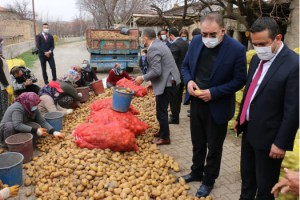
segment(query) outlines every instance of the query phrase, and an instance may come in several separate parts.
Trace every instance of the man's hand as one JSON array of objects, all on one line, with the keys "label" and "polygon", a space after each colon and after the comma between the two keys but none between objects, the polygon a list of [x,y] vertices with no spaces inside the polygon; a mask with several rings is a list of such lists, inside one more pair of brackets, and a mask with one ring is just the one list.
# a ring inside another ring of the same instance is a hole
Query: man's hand
[{"label": "man's hand", "polygon": [[207,90],[200,90],[202,91],[200,95],[197,97],[199,98],[206,102],[207,102],[211,101],[212,97],[211,98],[211,94],[209,90],[210,89],[205,89]]},{"label": "man's hand", "polygon": [[285,154],[285,150],[283,150],[279,148],[274,144],[272,144],[271,149],[269,154],[269,158],[270,157],[274,159],[280,159],[284,158]]},{"label": "man's hand", "polygon": [[237,132],[238,122],[239,121],[234,121],[233,125],[233,129],[236,133]]},{"label": "man's hand", "polygon": [[285,177],[288,181],[289,185],[288,183],[290,193],[291,193],[296,196],[299,196],[299,172],[297,171],[290,170],[286,168],[284,168],[285,173]]},{"label": "man's hand", "polygon": [[142,76],[137,76],[135,80],[134,80],[137,85],[141,85],[144,81]]},{"label": "man's hand", "polygon": [[32,80],[31,79],[27,79],[25,82],[25,86],[31,85],[32,84]]},{"label": "man's hand", "polygon": [[190,80],[188,83],[187,87],[189,94],[195,97],[199,97],[195,94],[194,90],[198,89],[199,91],[200,89],[197,85],[193,80]]},{"label": "man's hand", "polygon": [[279,192],[284,194],[289,192],[294,195],[297,196],[299,196],[299,172],[293,171],[286,168],[284,168],[285,173],[285,177],[276,184],[275,185],[272,189],[271,193],[273,194],[275,198],[278,197],[279,193]]},{"label": "man's hand", "polygon": [[50,52],[45,52],[44,55],[49,58],[50,56]]},{"label": "man's hand", "polygon": [[285,192],[285,191],[289,190],[289,188],[287,184],[288,184],[288,180],[285,178],[284,178],[277,183],[275,185],[272,189],[271,192],[274,196],[276,199],[279,195],[280,190],[281,191]]}]

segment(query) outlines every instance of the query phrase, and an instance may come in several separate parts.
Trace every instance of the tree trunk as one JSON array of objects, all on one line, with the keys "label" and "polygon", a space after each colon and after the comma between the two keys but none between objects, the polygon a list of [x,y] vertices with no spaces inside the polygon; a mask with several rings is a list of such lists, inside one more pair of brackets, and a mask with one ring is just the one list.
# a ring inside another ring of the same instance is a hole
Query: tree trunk
[{"label": "tree trunk", "polygon": [[299,46],[299,0],[292,0],[290,7],[291,12],[289,18],[290,22],[288,26],[286,35],[285,36],[285,41],[284,41],[287,46],[292,49],[299,47],[298,44]]}]

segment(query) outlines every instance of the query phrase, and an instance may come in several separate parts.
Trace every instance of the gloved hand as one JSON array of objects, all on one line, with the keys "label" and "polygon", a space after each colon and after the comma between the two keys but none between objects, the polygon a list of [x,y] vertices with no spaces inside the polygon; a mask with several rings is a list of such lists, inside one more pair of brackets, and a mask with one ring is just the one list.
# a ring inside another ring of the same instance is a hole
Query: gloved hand
[{"label": "gloved hand", "polygon": [[54,135],[56,139],[64,139],[65,138],[65,134],[57,131],[54,131],[53,135]]},{"label": "gloved hand", "polygon": [[9,187],[10,193],[11,198],[13,196],[19,195],[18,194],[20,185],[19,187],[19,185],[16,185]]},{"label": "gloved hand", "polygon": [[73,113],[73,109],[67,109],[66,113],[69,114]]},{"label": "gloved hand", "polygon": [[48,134],[48,133],[47,129],[43,128],[38,128],[37,133],[38,136],[47,136]]}]

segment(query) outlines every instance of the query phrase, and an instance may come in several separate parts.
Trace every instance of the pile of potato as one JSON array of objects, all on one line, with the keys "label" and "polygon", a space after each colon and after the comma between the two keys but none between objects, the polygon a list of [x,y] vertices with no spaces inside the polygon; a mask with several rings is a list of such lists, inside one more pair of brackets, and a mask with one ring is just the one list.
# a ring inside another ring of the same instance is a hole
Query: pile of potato
[{"label": "pile of potato", "polygon": [[[111,97],[111,90],[106,90],[105,94],[90,98],[90,101],[82,105],[81,109],[77,109],[73,114],[65,118],[63,130],[67,135],[65,140],[54,143],[50,138],[41,139],[39,147],[43,152],[38,157],[34,157],[33,162],[24,165],[26,172],[26,176],[24,182],[25,186],[35,185],[35,194],[38,200],[63,199],[93,200],[102,199],[111,200],[126,199],[130,200],[147,199],[180,199],[178,200],[199,199],[188,195],[189,185],[181,178],[177,184],[176,177],[170,173],[170,169],[176,172],[180,171],[179,165],[170,156],[161,154],[156,145],[149,142],[154,138],[151,133],[155,133],[158,129],[158,123],[155,116],[155,101],[152,93],[142,98],[135,97],[132,102],[136,108],[141,114],[137,116],[151,126],[144,135],[138,136],[137,140],[139,148],[139,152],[127,152],[123,153],[98,149],[90,150],[77,147],[71,134],[75,127],[80,123],[84,122],[89,113],[89,106],[91,102],[97,99]],[[212,199],[209,196],[207,200]]]},{"label": "pile of potato", "polygon": [[94,39],[103,39],[110,40],[114,39],[114,40],[116,39],[123,40],[121,39],[126,40],[136,40],[136,37],[132,36],[124,35],[120,33],[111,31],[95,31],[91,32],[91,37]]}]

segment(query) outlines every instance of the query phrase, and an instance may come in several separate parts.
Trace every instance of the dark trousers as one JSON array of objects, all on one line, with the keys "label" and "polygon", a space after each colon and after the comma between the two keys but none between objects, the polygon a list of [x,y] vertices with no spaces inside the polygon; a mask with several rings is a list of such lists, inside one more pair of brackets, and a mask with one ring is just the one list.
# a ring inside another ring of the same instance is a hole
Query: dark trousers
[{"label": "dark trousers", "polygon": [[3,91],[0,87],[0,123],[4,115],[6,110],[7,110],[8,106],[8,94],[6,90],[4,89]]},{"label": "dark trousers", "polygon": [[57,79],[56,73],[56,69],[54,57],[52,56],[49,58],[48,58],[44,56],[41,56],[39,57],[40,61],[42,70],[43,80],[44,78],[44,83],[47,84],[49,83],[48,78],[46,66],[46,62],[48,62],[52,73],[52,80],[56,81],[55,80]]},{"label": "dark trousers", "polygon": [[241,170],[242,186],[242,190],[240,200],[274,200],[274,196],[270,193],[272,188],[277,182],[279,178],[281,164],[283,159],[273,159],[269,157],[269,151],[265,151],[254,149],[248,141],[247,138],[247,129],[243,135],[242,141],[241,152]]},{"label": "dark trousers", "polygon": [[40,88],[40,87],[34,84],[33,84],[26,86],[25,89],[15,90],[14,93],[15,97],[16,97],[25,92],[33,92],[37,94],[38,95]]},{"label": "dark trousers", "polygon": [[193,159],[192,157],[193,164],[191,167],[192,175],[200,178],[203,177],[203,184],[211,186],[214,184],[215,180],[219,175],[222,155],[223,145],[226,136],[227,128],[227,124],[217,124],[212,117],[209,107],[209,103],[205,103],[205,102],[197,98],[192,97],[191,101],[190,114],[190,118],[191,136],[193,148]]},{"label": "dark trousers", "polygon": [[182,99],[184,87],[184,84],[179,84],[178,91],[175,97],[171,99],[170,104],[171,111],[173,120],[179,120],[179,116],[181,108]]},{"label": "dark trousers", "polygon": [[159,123],[160,128],[159,132],[162,139],[169,139],[170,137],[169,125],[168,120],[168,106],[170,102],[170,101],[176,94],[177,90],[177,86],[175,85],[171,87],[166,87],[163,94],[159,95],[156,96],[156,111],[157,119]]}]

